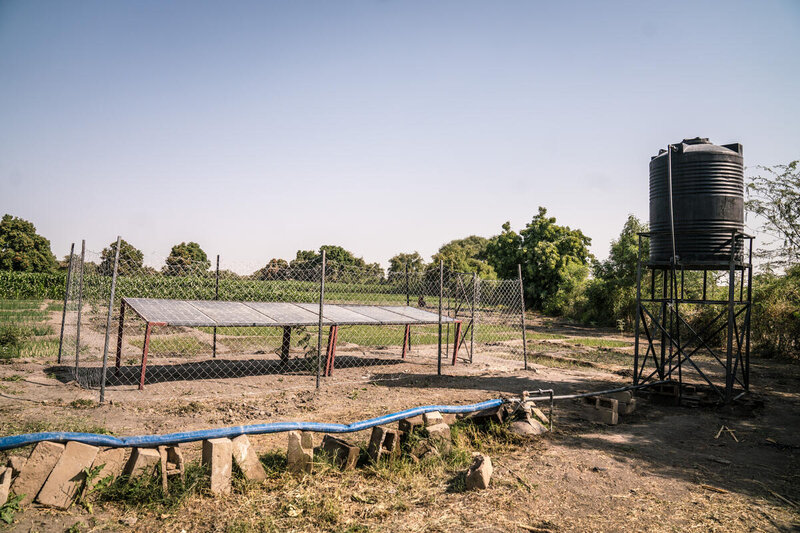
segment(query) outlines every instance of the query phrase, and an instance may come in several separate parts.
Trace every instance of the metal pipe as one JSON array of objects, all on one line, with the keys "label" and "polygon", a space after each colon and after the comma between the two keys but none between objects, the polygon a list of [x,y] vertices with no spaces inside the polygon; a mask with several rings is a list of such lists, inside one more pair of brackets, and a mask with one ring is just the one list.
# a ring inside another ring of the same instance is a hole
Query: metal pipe
[{"label": "metal pipe", "polygon": [[62,318],[60,332],[57,362],[60,365],[62,361],[62,353],[64,336],[66,313],[68,302],[71,278],[73,267],[73,260],[75,243],[71,243],[70,256],[66,281],[64,301],[62,312]]},{"label": "metal pipe", "polygon": [[322,363],[322,357],[321,353],[322,341],[323,317],[325,285],[326,265],[326,250],[322,249],[322,259],[320,281],[319,310],[318,335],[317,365],[316,384],[316,388],[320,389],[320,378]]},{"label": "metal pipe", "polygon": [[78,297],[78,308],[76,332],[75,368],[75,379],[78,379],[79,358],[80,344],[80,335],[82,312],[82,302],[84,277],[85,245],[85,240],[82,240],[80,266],[80,275]]},{"label": "metal pipe", "polygon": [[[102,370],[100,394],[100,398],[99,402],[103,403],[105,399],[105,394],[107,370],[107,364],[108,348],[110,336],[110,332],[116,285],[118,270],[121,236],[117,237],[116,247],[111,287],[108,306],[106,326],[102,364]],[[120,321],[124,318],[120,315]]]},{"label": "metal pipe", "polygon": [[[598,396],[631,390],[636,390],[662,384],[671,382],[671,380],[661,380],[638,385],[631,385],[618,388],[592,392],[576,394],[549,396],[529,397],[527,401],[541,401],[548,400],[557,401],[589,397]],[[531,391],[525,391],[530,393]]]},{"label": "metal pipe", "polygon": [[[219,276],[220,256],[219,253],[216,257],[215,285],[215,293],[214,300],[217,301],[219,294]],[[215,358],[217,349],[217,328],[215,325],[213,328],[213,338],[212,357]]]},{"label": "metal pipe", "polygon": [[524,370],[528,370],[527,350],[526,335],[525,312],[524,291],[521,264],[518,263],[518,271],[519,287],[521,311],[521,322],[522,332],[523,348]]},{"label": "metal pipe", "polygon": [[733,395],[733,376],[731,375],[732,367],[733,333],[733,325],[735,320],[734,311],[735,287],[735,234],[731,233],[731,250],[729,266],[728,314],[728,324],[726,354],[726,373],[725,402],[731,402]]},{"label": "metal pipe", "polygon": [[641,261],[642,237],[640,234],[638,237],[637,264],[636,283],[636,307],[634,331],[635,340],[634,357],[634,367],[633,384],[638,385],[638,371],[639,351],[640,335],[639,331],[640,327],[640,312],[639,308],[641,307]]},{"label": "metal pipe", "polygon": [[442,311],[443,289],[443,260],[440,260],[439,294],[438,311],[438,347],[437,370],[437,375],[441,375],[442,371]]}]

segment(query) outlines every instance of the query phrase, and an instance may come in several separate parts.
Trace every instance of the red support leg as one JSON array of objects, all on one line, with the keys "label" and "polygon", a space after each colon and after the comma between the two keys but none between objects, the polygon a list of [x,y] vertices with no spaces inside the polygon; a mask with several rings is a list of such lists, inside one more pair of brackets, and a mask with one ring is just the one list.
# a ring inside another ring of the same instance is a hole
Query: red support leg
[{"label": "red support leg", "polygon": [[121,356],[123,337],[124,327],[124,323],[125,303],[123,300],[120,307],[120,312],[118,332],[116,351],[116,368],[119,369],[121,365]]},{"label": "red support leg", "polygon": [[332,349],[334,334],[334,325],[330,326],[327,346],[326,353],[326,360],[324,372],[325,377],[329,376],[331,365]]},{"label": "red support leg", "polygon": [[409,347],[410,328],[410,324],[407,324],[405,327],[404,339],[402,351],[402,359],[405,359],[407,351],[408,345]]},{"label": "red support leg", "polygon": [[146,328],[142,357],[141,370],[139,388],[139,390],[143,390],[145,381],[147,358],[151,333],[153,324],[148,322]]},{"label": "red support leg", "polygon": [[333,338],[331,350],[330,364],[330,368],[328,374],[328,376],[332,375],[333,370],[335,365],[336,346],[338,339],[338,325],[332,326],[333,332]]},{"label": "red support leg", "polygon": [[457,320],[455,323],[455,338],[454,342],[453,351],[452,365],[455,366],[457,358],[457,353],[459,348],[461,332],[462,322]]}]

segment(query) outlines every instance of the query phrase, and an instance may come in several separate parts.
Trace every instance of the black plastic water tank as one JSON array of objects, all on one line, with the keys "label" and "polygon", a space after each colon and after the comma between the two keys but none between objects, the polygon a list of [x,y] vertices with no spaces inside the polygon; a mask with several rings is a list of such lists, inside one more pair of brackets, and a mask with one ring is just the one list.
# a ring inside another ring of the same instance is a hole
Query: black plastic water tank
[{"label": "black plastic water tank", "polygon": [[[732,231],[742,232],[744,228],[744,185],[742,148],[741,144],[715,145],[704,138],[686,139],[672,147],[672,182],[676,253],[680,263],[724,263],[730,260]],[[670,223],[667,151],[663,150],[650,161],[650,230],[653,234],[650,243],[650,262],[669,262],[672,256],[672,242],[670,232]],[[742,243],[737,241],[736,260],[741,259]]]}]

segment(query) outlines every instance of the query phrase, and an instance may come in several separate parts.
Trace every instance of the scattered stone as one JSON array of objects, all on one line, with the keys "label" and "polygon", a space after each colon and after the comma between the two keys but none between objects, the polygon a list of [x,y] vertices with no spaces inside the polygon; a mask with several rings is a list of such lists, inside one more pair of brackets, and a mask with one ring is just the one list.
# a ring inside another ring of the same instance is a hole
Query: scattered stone
[{"label": "scattered stone", "polygon": [[531,406],[531,414],[536,418],[543,424],[545,424],[549,426],[550,422],[549,418],[542,410],[535,406]]},{"label": "scattered stone", "polygon": [[179,475],[182,481],[185,479],[184,466],[184,458],[178,446],[158,446],[160,460],[162,484],[162,489],[165,495],[169,493],[169,485],[168,481],[170,476]]},{"label": "scattered stone", "polygon": [[13,477],[18,476],[24,467],[27,461],[27,457],[21,456],[16,455],[14,456],[9,456],[7,463],[7,466],[11,468]]},{"label": "scattered stone", "polygon": [[473,455],[473,462],[467,471],[466,476],[466,486],[467,490],[486,489],[489,487],[490,481],[493,471],[493,466],[489,457],[476,451]]},{"label": "scattered stone", "polygon": [[232,444],[230,439],[224,438],[210,439],[204,440],[202,444],[202,464],[207,466],[209,470],[211,480],[210,489],[213,494],[229,494],[231,490],[232,456]]},{"label": "scattered stone", "polygon": [[13,471],[11,467],[3,467],[0,473],[0,507],[5,504],[8,498],[10,490]]},{"label": "scattered stone", "polygon": [[359,447],[351,444],[343,439],[337,438],[330,435],[325,435],[322,442],[321,449],[331,457],[334,463],[343,470],[347,470],[355,468],[360,452]]},{"label": "scattered stone", "polygon": [[20,502],[21,506],[32,503],[58,461],[65,448],[63,444],[45,441],[37,444],[32,451],[19,475],[14,481],[11,488],[15,495],[24,495]]},{"label": "scattered stone", "polygon": [[250,481],[265,481],[267,477],[266,472],[250,442],[247,435],[240,435],[232,440],[232,451],[234,460],[246,479]]},{"label": "scattered stone", "polygon": [[138,517],[134,516],[127,516],[129,517],[124,517],[119,520],[119,522],[123,525],[130,527],[134,527],[138,521]]},{"label": "scattered stone", "polygon": [[444,422],[442,415],[437,411],[426,413],[423,414],[423,422],[425,427],[427,427],[439,424],[443,424]]},{"label": "scattered stone", "polygon": [[287,466],[290,471],[298,473],[302,472],[311,473],[313,469],[313,458],[314,454],[312,433],[308,432],[290,431],[288,436]]},{"label": "scattered stone", "polygon": [[370,458],[374,462],[378,462],[382,457],[386,457],[390,459],[396,456],[399,452],[399,431],[379,426],[373,428],[370,441],[367,452]]},{"label": "scattered stone", "polygon": [[526,420],[520,420],[512,422],[509,426],[509,431],[516,435],[527,437],[537,436],[548,432],[547,428],[534,418],[530,418]]},{"label": "scattered stone", "polygon": [[103,464],[101,469],[97,475],[87,483],[86,490],[87,492],[91,490],[102,480],[108,477],[115,478],[121,474],[125,466],[127,455],[127,449],[123,448],[101,448],[98,453],[91,467],[93,469]]},{"label": "scattered stone", "polygon": [[37,496],[37,501],[44,505],[64,510],[68,508],[84,483],[85,475],[84,471],[91,466],[99,451],[97,447],[74,441],[69,441],[47,480]]},{"label": "scattered stone", "polygon": [[128,461],[124,469],[124,473],[129,476],[130,481],[142,475],[152,476],[155,470],[156,465],[160,463],[160,455],[157,449],[147,448],[134,448]]}]

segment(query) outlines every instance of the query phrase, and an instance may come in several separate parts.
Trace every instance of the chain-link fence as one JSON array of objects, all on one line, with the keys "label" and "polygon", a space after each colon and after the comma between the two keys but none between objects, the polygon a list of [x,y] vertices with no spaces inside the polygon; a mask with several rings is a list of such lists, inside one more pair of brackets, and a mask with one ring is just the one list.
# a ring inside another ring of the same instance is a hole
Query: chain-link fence
[{"label": "chain-link fence", "polygon": [[306,262],[272,262],[259,270],[228,264],[223,260],[169,264],[160,269],[144,266],[141,258],[123,259],[116,260],[106,251],[100,254],[90,251],[74,254],[70,267],[59,366],[83,387],[103,389],[107,398],[117,398],[121,393],[182,397],[294,387],[310,388],[327,379],[380,380],[410,373],[448,372],[448,366],[472,362],[480,356],[524,360],[520,280],[483,280],[472,274],[455,273],[436,267],[420,272],[385,272],[381,269],[346,266],[321,260]]}]

